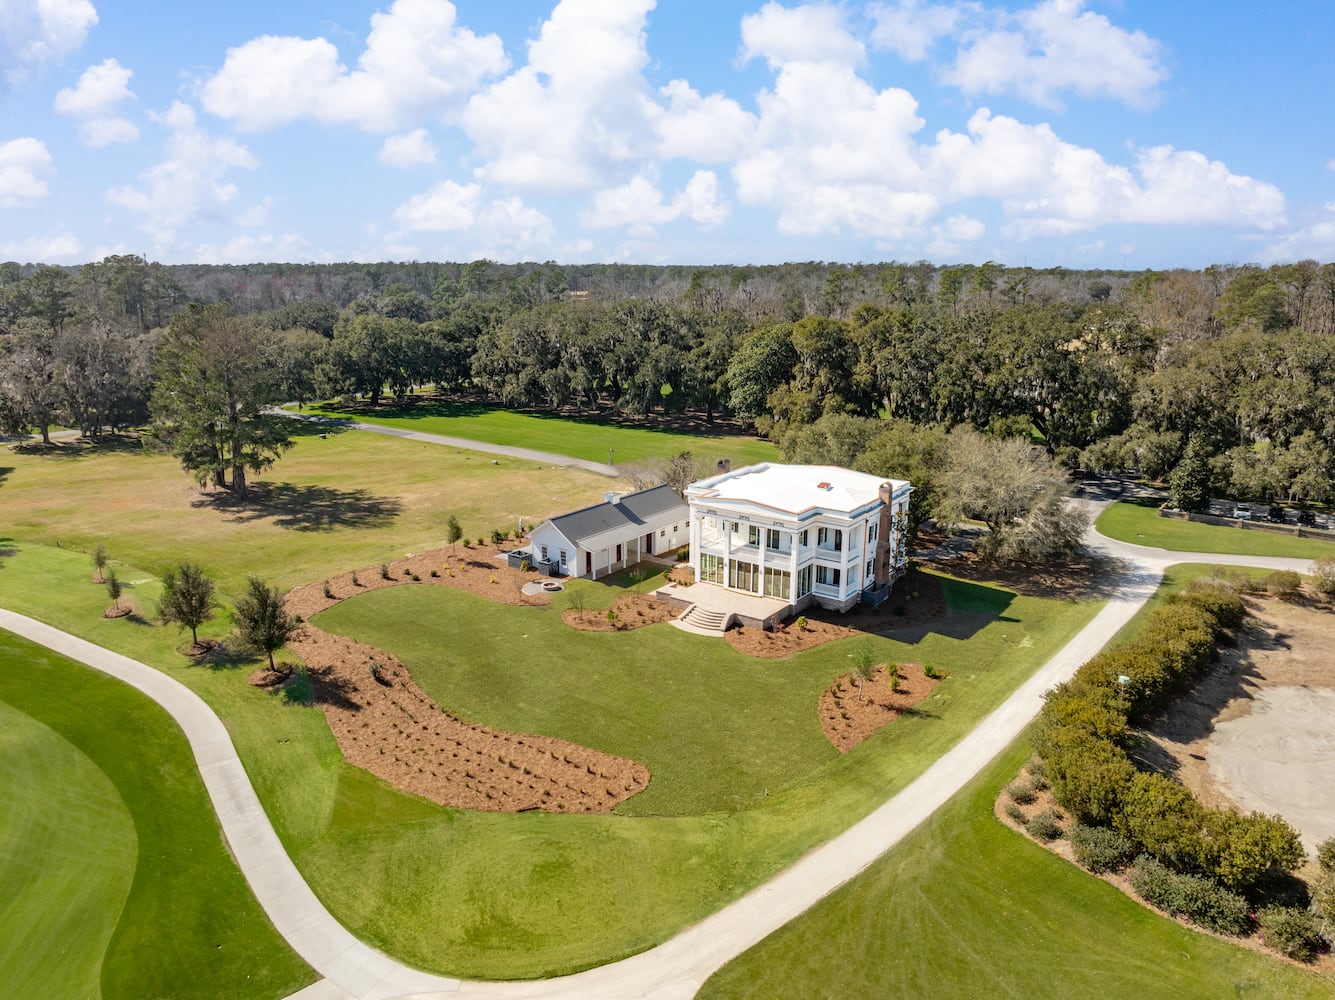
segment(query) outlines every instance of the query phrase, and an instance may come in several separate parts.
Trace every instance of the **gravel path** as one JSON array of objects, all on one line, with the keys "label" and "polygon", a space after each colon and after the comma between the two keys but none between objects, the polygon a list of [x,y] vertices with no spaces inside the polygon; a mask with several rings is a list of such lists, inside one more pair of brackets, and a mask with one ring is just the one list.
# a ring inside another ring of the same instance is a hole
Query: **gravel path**
[{"label": "gravel path", "polygon": [[[514,999],[543,998],[689,1000],[712,972],[797,916],[887,852],[956,793],[1022,732],[1041,708],[1043,693],[1100,650],[1154,593],[1168,564],[1198,562],[1310,571],[1310,561],[1174,552],[1112,541],[1090,530],[1087,544],[1118,561],[1110,600],[1094,619],[969,734],[911,784],[849,830],[812,851],[775,878],[658,947],[616,963],[549,981],[502,983],[458,982],[412,970],[357,941],[323,908],[281,848],[220,721],[196,695],[158,671],[12,612],[0,611],[1,626],[127,681],[159,702],[178,720],[190,741],[226,835],[250,884],[280,933],[325,979],[297,995],[302,1000],[447,996]],[[449,439],[395,432],[397,436]],[[476,441],[459,445],[478,449]]]}]

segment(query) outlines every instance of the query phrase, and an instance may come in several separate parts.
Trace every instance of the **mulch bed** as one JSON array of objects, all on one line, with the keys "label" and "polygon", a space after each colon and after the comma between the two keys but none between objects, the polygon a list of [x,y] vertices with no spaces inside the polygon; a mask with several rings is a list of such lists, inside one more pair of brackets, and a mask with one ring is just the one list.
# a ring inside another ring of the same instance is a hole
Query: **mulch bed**
[{"label": "mulch bed", "polygon": [[305,660],[312,682],[315,701],[324,713],[345,758],[399,788],[445,806],[492,811],[605,812],[648,785],[650,773],[642,764],[558,739],[503,731],[467,722],[434,703],[416,684],[407,668],[394,657],[371,646],[324,632],[308,624],[288,646]]},{"label": "mulch bed", "polygon": [[[680,613],[668,604],[649,595],[635,593],[620,595],[615,599],[610,609],[595,610],[579,610],[569,609],[562,612],[562,619],[569,627],[584,631],[601,632],[626,631],[644,626],[673,620]],[[608,610],[616,611],[616,620],[608,620]]]},{"label": "mulch bed", "polygon": [[819,715],[824,735],[840,753],[846,753],[930,695],[940,681],[925,675],[920,665],[900,663],[898,688],[892,691],[889,670],[883,665],[863,684],[861,692],[854,674],[844,675],[822,693],[819,704]]},{"label": "mulch bed", "polygon": [[[467,590],[510,605],[549,605],[547,595],[523,595],[523,584],[537,578],[535,573],[509,569],[497,556],[498,546],[460,546],[409,556],[386,565],[388,580],[377,565],[297,588],[286,596],[287,609],[307,621],[287,646],[307,663],[316,703],[324,713],[345,758],[399,788],[445,806],[493,811],[605,812],[648,785],[650,773],[642,764],[555,738],[507,732],[463,720],[436,704],[417,686],[406,667],[392,655],[368,645],[328,633],[309,623],[309,618],[344,599],[366,591],[416,582]],[[270,677],[267,667],[251,675],[251,683],[267,687],[280,685],[286,677]]]}]

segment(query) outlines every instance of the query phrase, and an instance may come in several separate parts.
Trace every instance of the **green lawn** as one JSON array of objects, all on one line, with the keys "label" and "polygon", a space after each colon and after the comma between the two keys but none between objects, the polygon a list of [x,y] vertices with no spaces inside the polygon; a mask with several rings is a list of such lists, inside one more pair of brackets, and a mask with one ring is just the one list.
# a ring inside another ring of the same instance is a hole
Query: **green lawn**
[{"label": "green lawn", "polygon": [[444,543],[446,516],[456,514],[468,538],[487,535],[492,528],[512,529],[521,515],[529,524],[599,500],[609,481],[595,474],[506,459],[493,466],[491,456],[356,432],[330,434],[326,439],[296,424],[296,445],[256,482],[261,495],[243,504],[206,500],[173,458],[145,452],[136,442],[87,447],[65,444],[47,452],[0,449],[0,495],[4,531],[19,539],[87,551],[100,540],[114,558],[156,575],[183,558],[201,563],[227,594],[240,592],[249,573],[258,573],[283,589]]},{"label": "green lawn", "polygon": [[[399,587],[371,592],[339,604],[317,617],[317,625],[396,653],[428,694],[466,717],[501,728],[556,736],[640,761],[652,771],[651,785],[618,808],[623,815],[689,815],[737,809],[757,802],[840,757],[823,735],[815,709],[824,688],[851,669],[852,640],[830,643],[788,660],[744,657],[724,641],[687,634],[665,623],[622,633],[590,633],[560,626],[549,608],[498,608],[484,597],[433,587]],[[880,638],[872,640],[878,660],[944,663],[960,671],[971,665],[995,663],[1005,658],[1007,626],[995,620],[1014,611],[1023,617],[1022,635],[1040,628],[1047,611],[1003,591],[947,579],[943,583],[949,604],[991,621],[963,650],[960,641],[933,633],[912,647]],[[969,682],[960,677],[920,707],[931,714]],[[615,594],[612,588],[575,584],[591,594]]]},{"label": "green lawn", "polygon": [[1180,1000],[1184,998],[1241,997],[1269,1000],[1335,997],[1335,983],[1164,919],[1102,882],[1006,828],[993,816],[993,802],[1027,755],[1027,741],[1021,740],[931,819],[867,871],[716,973],[697,995],[698,1000],[787,997],[828,998],[1010,997],[1036,1000],[1096,997],[1112,1000]]},{"label": "green lawn", "polygon": [[531,411],[518,411],[474,403],[435,401],[398,407],[386,406],[373,416],[341,411],[331,405],[309,407],[308,412],[360,420],[365,422],[548,452],[605,464],[611,452],[617,464],[655,457],[668,457],[687,451],[712,463],[723,458],[730,459],[734,468],[780,458],[775,446],[764,440],[734,435],[702,435],[562,417]]},{"label": "green lawn", "polygon": [[1258,530],[1247,530],[1229,526],[1213,525],[1159,517],[1157,513],[1158,501],[1133,499],[1115,502],[1097,519],[1096,529],[1108,537],[1127,542],[1171,550],[1316,559],[1323,556],[1335,556],[1335,543]]},{"label": "green lawn", "polygon": [[185,738],[164,711],[130,687],[5,632],[0,632],[0,784],[5,796],[0,823],[0,995],[12,997],[279,997],[314,981],[315,976],[277,935],[230,857]]},{"label": "green lawn", "polygon": [[[786,767],[807,771],[762,788],[780,770],[764,762],[755,763],[729,786],[742,801],[721,801],[679,766],[675,778],[666,762],[661,792],[628,801],[619,815],[489,814],[444,809],[399,793],[343,761],[320,712],[290,706],[244,683],[247,670],[192,667],[174,650],[181,640],[175,631],[98,617],[107,597],[90,582],[84,554],[19,542],[0,544],[0,603],[157,666],[197,690],[223,717],[279,835],[318,895],[353,932],[399,958],[432,970],[475,978],[528,978],[576,970],[649,948],[768,878],[867,812],[934,761],[1093,615],[1095,605],[1012,597],[962,585],[954,590],[977,616],[972,639],[929,635],[913,646],[882,645],[898,661],[932,660],[952,672],[922,715],[902,718],[850,755],[838,756],[811,741],[816,709],[776,738],[754,732],[772,710],[758,705],[730,726],[752,747],[794,741]],[[437,588],[407,586],[373,593],[403,602],[400,614],[417,614],[421,594],[434,597],[430,621],[443,621],[455,689],[441,693],[446,706],[477,713],[485,721],[513,722],[520,728],[579,712],[574,705],[510,707],[507,686],[545,665],[534,633],[535,658],[513,657],[505,646],[493,646],[491,658],[476,631],[508,636],[535,620],[563,650],[600,636],[567,636],[553,608],[546,619]],[[604,663],[605,678],[642,692],[641,713],[676,672],[699,675],[704,640],[655,639],[655,626],[600,646],[586,663],[556,663],[570,678]],[[802,670],[826,677],[847,668],[847,644],[823,647],[790,661],[763,661],[746,669],[796,678]],[[661,662],[638,661],[638,675],[615,664],[636,635],[667,651]],[[665,761],[690,735],[668,735],[644,749]],[[606,719],[605,734],[631,739],[633,718]],[[668,817],[632,814],[709,807],[717,811]],[[146,578],[130,594],[151,602],[157,582]],[[402,637],[421,623],[403,618]],[[126,579],[143,579],[134,567],[126,566]]]}]

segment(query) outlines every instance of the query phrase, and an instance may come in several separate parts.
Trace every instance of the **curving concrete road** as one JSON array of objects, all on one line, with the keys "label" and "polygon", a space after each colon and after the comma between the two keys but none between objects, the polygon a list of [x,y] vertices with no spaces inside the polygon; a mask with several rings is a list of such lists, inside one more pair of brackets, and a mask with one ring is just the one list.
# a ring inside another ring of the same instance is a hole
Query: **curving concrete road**
[{"label": "curving concrete road", "polygon": [[618,478],[621,474],[615,465],[599,463],[559,454],[456,437],[368,423],[347,419],[299,413],[274,407],[266,411],[273,415],[343,430],[351,429],[460,449],[522,459],[557,466],[578,468],[611,478]]},{"label": "curving concrete road", "polygon": [[1107,582],[1113,596],[1095,618],[970,733],[911,784],[853,827],[811,852],[775,878],[658,947],[618,962],[567,977],[538,982],[478,983],[444,979],[408,968],[356,940],[325,910],[286,855],[259,802],[220,720],[195,694],[159,671],[15,613],[0,610],[0,626],[128,682],[163,705],[178,721],[190,741],[228,842],[262,906],[292,947],[325,978],[297,995],[301,1000],[447,996],[519,1000],[544,998],[688,1000],[713,972],[861,872],[944,804],[1023,731],[1040,710],[1043,693],[1100,650],[1154,593],[1167,566],[1185,561],[1311,571],[1307,560],[1175,552],[1112,541],[1090,530],[1087,544],[1119,561],[1114,577]]}]

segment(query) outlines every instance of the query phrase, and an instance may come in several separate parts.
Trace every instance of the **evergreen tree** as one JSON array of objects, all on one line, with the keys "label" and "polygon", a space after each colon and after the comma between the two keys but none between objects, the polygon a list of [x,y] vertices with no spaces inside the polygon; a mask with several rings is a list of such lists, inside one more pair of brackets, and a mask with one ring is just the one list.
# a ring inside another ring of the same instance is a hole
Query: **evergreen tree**
[{"label": "evergreen tree", "polygon": [[255,575],[248,578],[248,591],[236,602],[233,615],[242,643],[249,648],[267,654],[270,670],[275,668],[273,653],[287,642],[295,632],[298,626],[294,618],[287,613],[281,593],[275,588],[271,588]]},{"label": "evergreen tree", "polygon": [[1212,479],[1209,453],[1201,437],[1193,436],[1189,441],[1183,456],[1169,477],[1169,498],[1172,505],[1181,511],[1196,512],[1208,509]]},{"label": "evergreen tree", "polygon": [[182,563],[177,567],[166,572],[162,579],[163,591],[158,607],[159,616],[164,624],[175,623],[178,627],[190,629],[192,636],[192,647],[198,647],[197,627],[213,617],[213,611],[217,605],[214,595],[214,584],[199,567],[189,563]]}]

